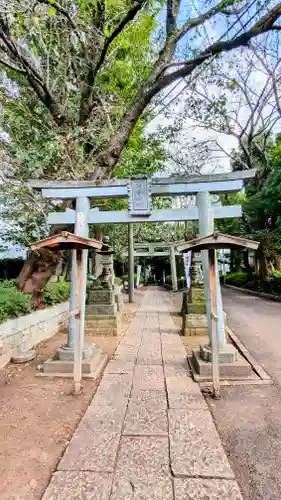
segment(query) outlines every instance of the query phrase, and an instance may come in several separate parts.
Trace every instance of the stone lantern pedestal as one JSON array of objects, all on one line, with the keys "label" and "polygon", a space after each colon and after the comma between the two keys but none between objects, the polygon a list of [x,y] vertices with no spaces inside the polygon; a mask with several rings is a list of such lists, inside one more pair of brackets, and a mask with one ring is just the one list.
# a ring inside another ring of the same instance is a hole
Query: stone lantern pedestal
[{"label": "stone lantern pedestal", "polygon": [[102,267],[102,273],[98,280],[101,284],[92,287],[88,294],[88,302],[85,325],[85,334],[94,336],[99,335],[110,335],[114,336],[118,335],[120,327],[120,318],[118,314],[113,281],[113,255],[114,253],[109,244],[109,238],[105,235],[102,249],[98,252],[100,256],[100,260]]},{"label": "stone lantern pedestal", "polygon": [[201,336],[208,335],[208,330],[206,309],[204,291],[204,285],[201,270],[201,257],[196,253],[193,257],[191,272],[191,285],[190,289],[183,292],[183,299],[181,312],[182,314],[183,320],[182,335],[187,336],[196,335]]}]

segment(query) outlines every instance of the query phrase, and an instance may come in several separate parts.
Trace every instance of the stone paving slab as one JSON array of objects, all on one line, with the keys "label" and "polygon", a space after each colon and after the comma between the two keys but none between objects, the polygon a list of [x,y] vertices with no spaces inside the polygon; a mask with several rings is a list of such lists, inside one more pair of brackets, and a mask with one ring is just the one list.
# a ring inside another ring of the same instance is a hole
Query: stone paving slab
[{"label": "stone paving slab", "polygon": [[138,365],[162,365],[161,343],[157,344],[156,346],[156,344],[147,346],[145,345],[141,346],[138,353],[137,362]]},{"label": "stone paving slab", "polygon": [[118,374],[131,373],[134,369],[135,364],[134,361],[129,361],[125,362],[118,359],[112,359],[108,364],[104,372],[104,374]]},{"label": "stone paving slab", "polygon": [[208,407],[201,392],[199,385],[186,375],[180,376],[170,376],[166,377],[166,384],[168,396],[169,408],[173,409],[180,408],[184,408],[196,410],[208,410]]},{"label": "stone paving slab", "polygon": [[158,315],[147,315],[144,323],[143,328],[153,332],[153,331],[157,332],[161,331],[159,329],[159,322]]},{"label": "stone paving slab", "polygon": [[145,483],[148,478],[153,479],[159,475],[162,476],[169,475],[169,448],[168,437],[122,437],[118,454],[116,466],[116,473],[117,477],[123,477],[132,481],[137,480]]},{"label": "stone paving slab", "polygon": [[115,353],[114,357],[120,359],[124,361],[133,361],[136,359],[139,347],[134,345],[124,344],[120,344]]},{"label": "stone paving slab", "polygon": [[116,404],[116,406],[104,406],[97,404],[94,399],[92,403],[89,407],[80,422],[75,434],[80,434],[83,432],[88,431],[92,434],[100,432],[102,433],[107,432],[117,432],[121,433],[121,431],[126,412],[127,407],[127,403],[122,404]]},{"label": "stone paving slab", "polygon": [[110,500],[174,500],[173,493],[172,479],[165,476],[157,476],[157,478],[147,478],[143,480],[135,478],[132,480],[125,477],[117,477],[114,483],[112,493]]},{"label": "stone paving slab", "polygon": [[137,346],[140,345],[142,328],[138,328],[138,332],[132,333],[127,333],[120,343],[119,345],[122,346],[128,344]]},{"label": "stone paving slab", "polygon": [[188,375],[191,373],[189,365],[187,361],[188,360],[181,361],[183,362],[177,362],[175,359],[174,363],[164,363],[164,371],[165,377],[169,377],[180,376]]},{"label": "stone paving slab", "polygon": [[161,340],[163,344],[172,344],[180,346],[183,346],[181,339],[179,335],[178,330],[176,330],[172,333],[166,333],[161,330]]},{"label": "stone paving slab", "polygon": [[161,332],[172,331],[176,332],[177,331],[178,331],[174,322],[170,315],[165,315],[159,314],[159,323]]},{"label": "stone paving slab", "polygon": [[162,349],[162,353],[163,363],[169,365],[185,365],[186,363],[186,356],[182,356],[184,355],[179,351],[171,350],[171,352],[169,353],[164,351],[163,347]]},{"label": "stone paving slab", "polygon": [[130,394],[132,384],[133,374],[131,373],[109,374],[110,373],[104,375],[95,395],[94,400],[95,404],[99,405],[108,406],[110,402],[114,402],[117,400],[128,399]]},{"label": "stone paving slab", "polygon": [[124,424],[123,435],[133,435],[137,436],[144,435],[167,435],[168,431],[167,410],[167,404],[165,392],[160,393],[151,391],[145,391],[140,393],[130,400],[128,407]]},{"label": "stone paving slab", "polygon": [[116,432],[98,432],[96,433],[92,431],[73,437],[68,448],[65,453],[58,467],[58,470],[86,471],[101,472],[113,472],[120,439],[120,433]]},{"label": "stone paving slab", "polygon": [[174,479],[175,500],[243,500],[238,486],[236,481],[216,479],[197,479],[192,478],[188,479]]},{"label": "stone paving slab", "polygon": [[208,411],[180,409],[168,410],[169,420],[170,452],[171,458],[171,467],[175,476],[183,477],[183,476],[224,478],[233,479],[234,477],[214,424],[211,414]]},{"label": "stone paving slab", "polygon": [[133,393],[140,391],[147,390],[165,390],[163,367],[161,366],[156,366],[136,365],[134,378],[133,385]]},{"label": "stone paving slab", "polygon": [[107,474],[88,472],[63,471],[59,472],[55,472],[49,485],[42,499],[43,500],[109,500],[113,478],[113,474]]},{"label": "stone paving slab", "polygon": [[139,347],[141,339],[141,334],[140,332],[136,335],[127,335],[121,343],[120,346],[124,347],[125,346],[129,345],[134,346],[137,348]]},{"label": "stone paving slab", "polygon": [[185,348],[183,344],[178,342],[174,342],[164,343],[163,341],[162,346],[163,360],[165,361],[166,360],[167,361],[171,359],[178,358],[184,360],[186,360],[187,357]]},{"label": "stone paving slab", "polygon": [[165,410],[166,408],[167,410],[167,401],[166,392],[163,388],[163,390],[156,391],[150,390],[145,390],[134,393],[132,393],[130,398],[130,402],[136,402],[141,405],[150,405],[154,404],[156,408]]},{"label": "stone paving slab", "polygon": [[161,348],[161,339],[160,334],[159,334],[152,332],[147,332],[146,330],[146,333],[143,333],[142,340],[140,346],[140,348],[147,347],[145,348],[152,347],[156,347],[156,348],[160,346]]},{"label": "stone paving slab", "polygon": [[101,472],[113,472],[126,408],[125,406],[116,405],[116,407],[90,407],[79,425],[67,449],[58,466],[58,470],[74,470],[79,471],[83,470]]}]

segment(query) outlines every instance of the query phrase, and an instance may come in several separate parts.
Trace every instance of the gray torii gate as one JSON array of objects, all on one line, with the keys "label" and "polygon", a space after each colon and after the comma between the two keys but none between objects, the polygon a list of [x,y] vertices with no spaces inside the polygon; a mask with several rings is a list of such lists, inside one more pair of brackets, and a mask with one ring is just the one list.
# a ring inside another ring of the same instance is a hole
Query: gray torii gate
[{"label": "gray torii gate", "polygon": [[[176,259],[176,255],[182,255],[176,250],[176,246],[184,242],[166,242],[162,241],[160,242],[141,242],[139,243],[135,242],[133,246],[134,257],[169,257],[170,261],[172,281],[172,289],[177,292],[177,282]],[[121,253],[123,258],[129,256],[129,251]]]},{"label": "gray torii gate", "polygon": [[[243,188],[243,181],[252,178],[255,174],[254,170],[235,172],[197,176],[172,177],[168,178],[157,177],[153,178],[116,179],[101,182],[87,181],[56,181],[30,180],[29,185],[33,188],[42,191],[43,197],[59,200],[75,200],[75,209],[67,209],[63,212],[53,212],[48,215],[48,224],[53,225],[75,225],[75,235],[88,237],[88,224],[128,223],[129,282],[129,301],[134,301],[134,266],[133,223],[150,222],[161,222],[195,220],[199,220],[199,236],[205,236],[213,232],[214,224],[214,219],[241,217],[241,205],[225,206],[217,206],[211,204],[211,195],[224,193],[237,192]],[[185,208],[177,209],[172,208],[156,210],[152,209],[152,197],[160,196],[169,197],[180,195],[196,195],[196,205],[190,205]],[[90,208],[90,199],[107,199],[110,198],[128,198],[128,210],[114,211],[100,211],[98,207]],[[210,290],[207,255],[202,251],[202,259],[209,331],[211,332],[210,297]],[[223,344],[225,336],[221,295],[219,280],[217,275],[218,330]],[[71,318],[67,344],[68,348],[74,347],[75,323]],[[75,280],[73,275],[71,292],[70,307],[71,312],[76,309],[76,301]],[[76,268],[76,263],[72,261],[72,269]]]}]

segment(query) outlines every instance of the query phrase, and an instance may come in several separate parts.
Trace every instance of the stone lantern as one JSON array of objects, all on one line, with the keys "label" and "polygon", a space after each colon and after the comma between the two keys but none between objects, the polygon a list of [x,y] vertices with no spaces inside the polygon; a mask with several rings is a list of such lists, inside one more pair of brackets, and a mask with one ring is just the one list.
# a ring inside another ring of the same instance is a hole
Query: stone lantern
[{"label": "stone lantern", "polygon": [[120,319],[117,310],[117,305],[115,299],[115,293],[113,285],[113,258],[114,252],[110,245],[108,236],[104,236],[102,248],[97,252],[100,256],[102,269],[102,272],[98,279],[101,284],[97,286],[92,287],[88,295],[88,303],[85,330],[86,333],[90,335],[97,335],[101,334],[106,335],[117,335],[120,327]]},{"label": "stone lantern", "polygon": [[110,245],[108,236],[104,236],[103,241],[102,249],[96,252],[100,255],[100,262],[102,266],[102,273],[100,277],[102,287],[106,289],[113,289],[113,257],[114,253],[115,253]]}]

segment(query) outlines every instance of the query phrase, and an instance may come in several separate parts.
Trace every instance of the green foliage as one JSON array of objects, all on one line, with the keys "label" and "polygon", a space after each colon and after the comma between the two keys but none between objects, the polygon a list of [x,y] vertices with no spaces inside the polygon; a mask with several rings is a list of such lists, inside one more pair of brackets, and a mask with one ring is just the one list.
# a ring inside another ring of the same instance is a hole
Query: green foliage
[{"label": "green foliage", "polygon": [[267,293],[281,294],[281,271],[275,271],[269,275],[263,286],[263,290],[268,292]]},{"label": "green foliage", "polygon": [[259,276],[253,275],[250,280],[246,272],[240,272],[228,274],[221,277],[222,283],[239,287],[259,292],[262,292],[274,295],[281,295],[281,271],[274,271],[268,275],[268,276],[264,281],[260,281]]},{"label": "green foliage", "polygon": [[[256,253],[256,257],[259,263],[263,263],[259,266],[260,278],[264,281],[269,270],[270,272],[270,265],[275,266],[275,262],[281,251],[281,205],[280,201],[281,197],[281,136],[277,136],[275,140],[268,138],[267,147],[264,157],[268,158],[267,162],[262,161],[257,151],[253,151],[254,165],[257,171],[255,178],[245,183],[245,191],[243,196],[231,195],[222,198],[223,204],[236,203],[241,203],[243,211],[243,215],[241,219],[236,219],[220,220],[216,221],[216,225],[219,230],[230,234],[239,235],[260,241],[260,246]],[[237,169],[241,168],[240,156],[243,160],[244,152],[238,149],[235,154],[236,159],[232,166]]]},{"label": "green foliage", "polygon": [[222,277],[221,280],[227,284],[228,284],[236,286],[240,286],[242,287],[247,281],[247,273],[245,272],[233,272]]},{"label": "green foliage", "polygon": [[3,287],[0,283],[0,324],[6,321],[9,319],[21,316],[27,314],[31,311],[31,300],[29,295],[22,293],[18,291],[12,286],[7,286],[7,282]]},{"label": "green foliage", "polygon": [[[18,291],[15,286],[15,280],[7,280],[0,282],[0,324],[7,320],[24,315],[32,312],[31,301],[30,295]],[[57,282],[47,284],[44,290],[44,302],[46,305],[51,306],[65,301],[69,299],[70,296],[71,282]]]},{"label": "green foliage", "polygon": [[70,295],[71,287],[71,283],[69,282],[58,282],[54,283],[51,283],[47,284],[44,290],[44,303],[51,306],[65,301],[69,299]]},{"label": "green foliage", "polygon": [[1,290],[3,288],[15,288],[16,286],[16,280],[3,280],[5,281],[0,281],[0,286]]},{"label": "green foliage", "polygon": [[[99,2],[95,0],[75,1],[76,11],[73,16],[73,4],[69,1],[64,2],[65,9],[70,11],[77,28],[76,32],[70,27],[66,17],[56,8],[56,1],[50,6],[38,3],[33,9],[26,0],[21,0],[21,8],[16,10],[16,14],[8,17],[14,38],[25,44],[32,60],[34,56],[44,80],[71,123],[60,129],[54,121],[52,115],[20,74],[7,69],[0,76],[0,100],[2,104],[0,126],[9,136],[10,140],[0,142],[2,153],[8,158],[10,182],[6,183],[0,194],[4,206],[3,219],[9,223],[5,236],[8,241],[26,245],[47,235],[46,214],[55,209],[50,202],[28,189],[26,182],[29,178],[60,179],[84,179],[95,172],[94,158],[105,147],[110,137],[115,137],[127,107],[148,75],[154,60],[154,48],[151,42],[151,36],[156,27],[160,4],[154,1],[142,8],[138,16],[116,37],[107,54],[106,62],[99,70],[93,90],[93,108],[90,118],[83,126],[78,125],[83,83],[89,67],[94,63],[104,42],[101,31],[106,37],[110,35],[129,7],[127,0]],[[162,168],[164,161],[163,148],[157,140],[144,134],[149,115],[145,114],[137,123],[134,132],[126,145],[114,175],[125,177],[141,173],[151,174]],[[89,47],[89,54],[83,50],[83,43]],[[77,39],[77,33],[81,35],[82,42]]]},{"label": "green foliage", "polygon": [[165,155],[163,145],[159,140],[152,136],[146,135],[144,132],[145,120],[141,119],[137,124],[132,135],[129,140],[127,145],[121,157],[120,163],[115,170],[115,176],[121,178],[129,178],[135,175],[152,175],[158,171],[161,171],[164,167]]}]

